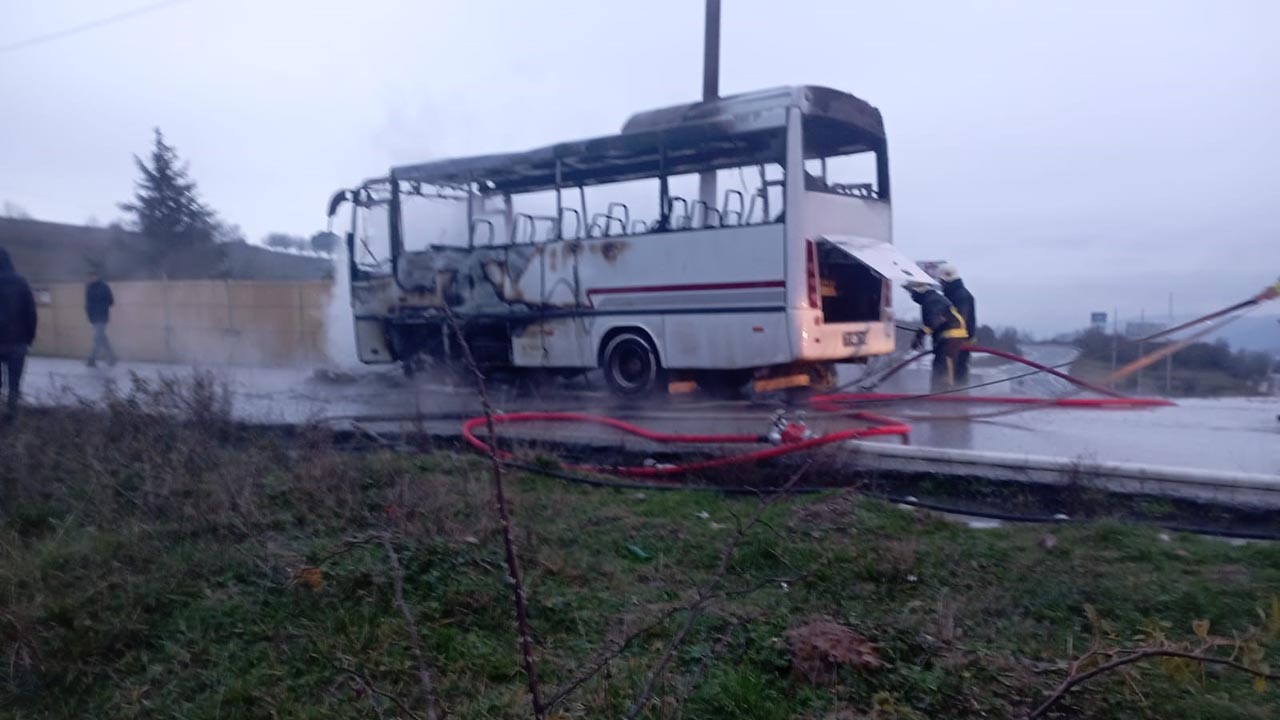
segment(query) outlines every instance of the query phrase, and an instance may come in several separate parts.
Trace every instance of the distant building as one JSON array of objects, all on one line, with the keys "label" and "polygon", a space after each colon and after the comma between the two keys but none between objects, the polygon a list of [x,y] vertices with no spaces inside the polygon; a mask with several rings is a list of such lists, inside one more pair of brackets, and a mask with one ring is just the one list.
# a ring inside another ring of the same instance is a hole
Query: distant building
[{"label": "distant building", "polygon": [[1163,323],[1139,320],[1141,321],[1130,321],[1126,323],[1125,328],[1124,335],[1129,338],[1140,338],[1157,333],[1168,326]]},{"label": "distant building", "polygon": [[[152,256],[152,247],[141,234],[118,227],[91,227],[13,218],[0,218],[0,245],[10,253],[16,269],[34,284],[84,281],[88,273],[95,269],[108,279],[114,281],[161,279],[161,274]],[[280,252],[245,243],[224,243],[195,246],[167,258],[168,279],[317,280],[332,277],[331,259]]]}]

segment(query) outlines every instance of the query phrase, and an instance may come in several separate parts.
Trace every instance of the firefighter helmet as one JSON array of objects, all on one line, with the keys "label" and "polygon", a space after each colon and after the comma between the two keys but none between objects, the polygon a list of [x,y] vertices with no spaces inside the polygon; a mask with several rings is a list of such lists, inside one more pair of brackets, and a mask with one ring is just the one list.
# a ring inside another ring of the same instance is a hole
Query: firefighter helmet
[{"label": "firefighter helmet", "polygon": [[955,281],[960,279],[960,274],[957,268],[953,265],[949,263],[945,263],[938,267],[936,271],[938,279],[945,282]]}]

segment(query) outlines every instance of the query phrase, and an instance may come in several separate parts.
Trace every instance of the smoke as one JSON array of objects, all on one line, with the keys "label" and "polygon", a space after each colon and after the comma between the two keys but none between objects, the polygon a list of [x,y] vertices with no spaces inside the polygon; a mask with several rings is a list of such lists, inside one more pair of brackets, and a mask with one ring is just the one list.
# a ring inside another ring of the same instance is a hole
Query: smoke
[{"label": "smoke", "polygon": [[331,364],[340,368],[350,368],[358,366],[359,362],[355,342],[355,333],[351,305],[348,258],[346,244],[340,240],[336,243],[336,250],[332,256],[334,265],[333,280],[325,313],[325,350]]}]

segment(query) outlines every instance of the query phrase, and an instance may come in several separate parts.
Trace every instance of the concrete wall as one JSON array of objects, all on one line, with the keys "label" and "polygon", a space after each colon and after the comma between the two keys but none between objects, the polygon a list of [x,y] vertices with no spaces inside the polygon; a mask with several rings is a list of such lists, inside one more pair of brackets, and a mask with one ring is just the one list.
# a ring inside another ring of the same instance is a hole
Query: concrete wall
[{"label": "concrete wall", "polygon": [[[325,313],[331,284],[327,281],[281,282],[204,280],[198,281],[151,281],[111,283],[115,299],[107,334],[121,360],[193,363],[213,365],[292,366],[325,362]],[[32,354],[84,358],[92,347],[92,331],[84,312],[84,284],[53,284],[32,287],[37,296],[39,327]]]}]

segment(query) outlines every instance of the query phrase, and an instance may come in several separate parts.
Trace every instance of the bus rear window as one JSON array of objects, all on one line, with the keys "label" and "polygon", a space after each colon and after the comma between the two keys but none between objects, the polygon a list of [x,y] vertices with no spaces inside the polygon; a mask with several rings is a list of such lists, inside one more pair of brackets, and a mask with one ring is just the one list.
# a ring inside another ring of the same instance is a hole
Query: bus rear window
[{"label": "bus rear window", "polygon": [[883,199],[882,187],[888,178],[881,178],[875,143],[857,129],[825,118],[806,117],[803,125],[806,184],[806,189],[810,191]]}]

